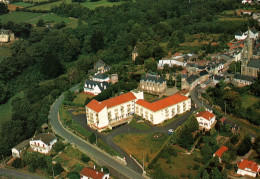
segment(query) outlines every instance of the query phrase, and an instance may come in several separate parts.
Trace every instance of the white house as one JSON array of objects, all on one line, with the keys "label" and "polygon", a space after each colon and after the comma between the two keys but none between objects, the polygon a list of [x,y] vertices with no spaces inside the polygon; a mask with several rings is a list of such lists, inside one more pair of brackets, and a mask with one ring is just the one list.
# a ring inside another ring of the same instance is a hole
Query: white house
[{"label": "white house", "polygon": [[170,68],[171,67],[175,65],[178,66],[182,66],[182,67],[186,66],[187,63],[186,62],[182,62],[174,59],[166,59],[164,60],[159,60],[158,67],[159,69],[163,69],[164,65],[168,64]]},{"label": "white house", "polygon": [[90,94],[93,95],[97,95],[109,87],[109,86],[108,82],[102,82],[90,80],[86,80],[84,86],[84,93]]},{"label": "white house", "polygon": [[246,159],[242,159],[241,161],[237,163],[238,168],[237,173],[238,174],[242,175],[243,176],[245,175],[253,177],[257,177],[258,174],[259,176],[260,169],[260,165],[252,161],[250,161]]},{"label": "white house", "polygon": [[52,147],[57,141],[57,140],[56,136],[50,133],[42,133],[40,134],[39,134],[34,137],[30,140],[30,145],[31,147],[34,151],[46,154],[49,153],[52,148]]},{"label": "white house", "polygon": [[12,156],[15,157],[21,158],[21,154],[29,145],[29,140],[24,140],[24,141],[17,145],[13,148],[12,149]]},{"label": "white house", "polygon": [[[250,39],[252,39],[257,40],[259,36],[258,32],[255,28],[251,28],[250,30],[249,28],[249,34],[250,36],[249,35]],[[244,32],[247,34],[248,32]]]},{"label": "white house", "polygon": [[196,114],[196,118],[198,122],[200,127],[210,130],[213,125],[215,121],[215,115],[212,113],[208,111],[201,111],[203,112],[199,112]]},{"label": "white house", "polygon": [[252,0],[242,0],[242,4],[247,4],[245,3],[251,4],[252,2]]},{"label": "white house", "polygon": [[235,39],[238,40],[245,40],[247,38],[247,34],[245,33],[236,33],[235,35]]},{"label": "white house", "polygon": [[109,179],[109,173],[107,174],[103,172],[103,168],[101,168],[101,171],[97,171],[95,168],[95,167],[94,165],[94,169],[87,167],[83,168],[83,169],[80,174],[80,178],[83,179]]},{"label": "white house", "polygon": [[152,103],[146,101],[142,99],[137,100],[135,108],[135,114],[139,116],[140,116],[146,120],[150,121],[153,125],[159,124],[170,118],[174,117],[176,114],[180,114],[185,112],[191,109],[191,99],[187,97],[180,94],[175,94],[173,95],[165,98]]},{"label": "white house", "polygon": [[213,157],[218,156],[219,158],[220,163],[221,162],[221,158],[224,152],[225,152],[229,149],[225,146],[223,146],[217,150],[213,155]]},{"label": "white house", "polygon": [[7,30],[1,29],[0,32],[0,42],[7,43],[13,41],[14,41],[15,37],[14,38],[14,34],[11,30]]},{"label": "white house", "polygon": [[89,103],[86,106],[86,111],[87,125],[96,130],[101,131],[107,129],[105,128],[109,128],[111,129],[116,126],[123,124],[130,121],[130,117],[135,111],[135,104],[138,99],[143,99],[143,92],[141,91],[132,91],[125,94],[100,102],[94,99]]},{"label": "white house", "polygon": [[102,82],[108,82],[109,83],[110,82],[110,78],[107,74],[103,73],[98,73],[100,74],[96,74],[92,79],[93,81]]}]

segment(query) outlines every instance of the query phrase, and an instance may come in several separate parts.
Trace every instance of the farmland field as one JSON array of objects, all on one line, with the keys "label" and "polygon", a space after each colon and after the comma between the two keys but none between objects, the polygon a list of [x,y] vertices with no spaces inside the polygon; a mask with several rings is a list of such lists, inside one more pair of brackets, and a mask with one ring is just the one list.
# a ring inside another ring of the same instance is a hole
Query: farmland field
[{"label": "farmland field", "polygon": [[18,2],[11,4],[14,5],[26,8],[27,7],[33,6],[33,4],[29,3],[21,2]]},{"label": "farmland field", "polygon": [[92,2],[85,2],[80,4],[90,9],[94,9],[98,7],[110,7],[115,5],[119,5],[123,2],[108,2],[105,0],[100,0],[102,1]]},{"label": "farmland field", "polygon": [[15,11],[17,12],[7,13],[9,14],[0,15],[0,19],[2,23],[7,23],[9,21],[13,21],[15,23],[27,22],[28,21],[41,16],[44,14],[40,13],[35,13],[27,12]]},{"label": "farmland field", "polygon": [[34,6],[28,9],[33,10],[43,10],[50,11],[51,9],[51,7],[56,6],[58,6],[64,2],[67,3],[71,3],[71,0],[62,0],[64,1],[59,1],[46,4],[38,5],[39,6]]}]

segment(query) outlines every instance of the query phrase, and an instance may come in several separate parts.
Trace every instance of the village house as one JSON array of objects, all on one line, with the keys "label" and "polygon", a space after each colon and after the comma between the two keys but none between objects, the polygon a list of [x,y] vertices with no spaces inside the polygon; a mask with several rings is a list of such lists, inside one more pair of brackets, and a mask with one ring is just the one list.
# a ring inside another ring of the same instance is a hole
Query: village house
[{"label": "village house", "polygon": [[251,4],[252,2],[252,0],[242,0],[242,4]]},{"label": "village house", "polygon": [[239,74],[235,74],[232,80],[232,84],[236,86],[241,87],[253,84],[254,83],[254,79],[253,77]]},{"label": "village house", "polygon": [[212,128],[215,123],[216,119],[215,115],[212,112],[208,111],[201,111],[203,112],[199,112],[196,114],[196,118],[198,122],[200,127],[209,130]]},{"label": "village house", "polygon": [[245,33],[236,33],[235,35],[235,39],[238,40],[245,40],[247,38],[247,34]]},{"label": "village house", "polygon": [[131,119],[130,116],[135,113],[135,104],[138,99],[143,99],[143,92],[141,91],[134,90],[128,93],[100,102],[94,99],[89,103],[86,106],[86,111],[87,125],[94,129],[99,131],[99,132],[104,130],[108,128],[112,129],[112,128],[122,124],[130,122]]},{"label": "village house", "polygon": [[100,58],[98,61],[94,63],[94,69],[99,73],[104,73],[110,70],[112,68],[104,63],[106,62],[103,62]]},{"label": "village house", "polygon": [[95,165],[93,170],[93,168],[85,167],[83,169],[80,174],[80,178],[83,179],[109,179],[109,173],[105,173],[103,172],[103,168],[101,168],[101,171],[96,170],[95,167]]},{"label": "village house", "polygon": [[33,150],[37,152],[46,154],[50,152],[52,148],[52,147],[57,141],[57,140],[56,136],[50,133],[42,133],[40,134],[39,134],[34,137],[30,140],[30,145]]},{"label": "village house", "polygon": [[145,74],[140,81],[140,85],[139,86],[141,90],[146,91],[151,93],[155,93],[157,94],[165,92],[165,91],[167,87],[166,80],[162,77],[158,75],[157,75]]},{"label": "village house", "polygon": [[92,78],[93,81],[102,82],[108,82],[109,83],[110,82],[110,78],[107,74],[103,73],[98,73],[100,74],[97,74],[93,77]]},{"label": "village house", "polygon": [[1,29],[0,32],[0,42],[5,43],[11,42],[14,41],[15,37],[14,38],[14,34],[11,30],[7,30]]},{"label": "village house", "polygon": [[90,80],[87,79],[85,82],[84,87],[84,93],[92,95],[97,95],[101,93],[103,91],[109,87],[109,83],[107,82],[102,82]]},{"label": "village house", "polygon": [[[254,28],[250,28],[252,29],[249,29],[249,35],[251,39],[256,40],[258,39],[259,35],[258,31]],[[248,32],[247,30],[246,35]]]},{"label": "village house", "polygon": [[228,149],[228,147],[224,146],[223,146],[217,150],[213,155],[213,157],[218,156],[219,160],[219,162],[221,162],[221,158],[224,152],[225,153]]},{"label": "village house", "polygon": [[191,75],[189,76],[185,79],[182,81],[181,85],[181,89],[183,90],[187,89],[192,90],[196,85],[200,84],[200,82],[199,75]]},{"label": "village house", "polygon": [[12,149],[12,156],[14,157],[21,158],[22,153],[29,145],[29,140],[24,140],[24,141],[20,143],[13,148]]},{"label": "village house", "polygon": [[154,102],[152,103],[146,101],[142,99],[137,100],[135,108],[135,114],[142,117],[150,122],[154,125],[159,124],[170,118],[174,117],[176,114],[180,114],[185,112],[191,109],[191,99],[187,97],[180,94],[175,94],[173,95],[165,98]]},{"label": "village house", "polygon": [[259,175],[260,169],[260,165],[255,162],[245,159],[242,159],[241,161],[237,163],[238,171],[237,169],[237,174],[239,174],[243,176],[248,175],[246,176],[257,177]]}]

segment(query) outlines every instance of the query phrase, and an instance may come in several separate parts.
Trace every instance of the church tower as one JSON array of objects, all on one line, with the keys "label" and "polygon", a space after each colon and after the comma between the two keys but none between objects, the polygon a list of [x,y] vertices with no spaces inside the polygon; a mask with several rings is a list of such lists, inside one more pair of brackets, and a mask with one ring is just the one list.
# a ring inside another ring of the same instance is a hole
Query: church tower
[{"label": "church tower", "polygon": [[243,75],[247,75],[247,65],[251,58],[252,58],[253,52],[253,46],[251,38],[250,40],[250,36],[249,27],[248,29],[247,38],[244,44],[244,46],[242,54],[241,70],[241,74]]}]

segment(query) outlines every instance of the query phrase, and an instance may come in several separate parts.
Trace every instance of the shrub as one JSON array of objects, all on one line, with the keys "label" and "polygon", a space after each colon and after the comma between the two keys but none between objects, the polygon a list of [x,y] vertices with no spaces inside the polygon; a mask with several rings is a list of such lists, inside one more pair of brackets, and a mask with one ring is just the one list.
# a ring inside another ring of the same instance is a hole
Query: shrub
[{"label": "shrub", "polygon": [[63,170],[63,169],[60,163],[56,163],[53,167],[54,175],[56,176],[60,174]]},{"label": "shrub", "polygon": [[59,152],[63,150],[64,150],[65,146],[63,143],[64,142],[58,141],[53,145],[53,150],[57,152]]},{"label": "shrub", "polygon": [[193,167],[193,170],[198,170],[200,166],[197,164],[196,163]]},{"label": "shrub", "polygon": [[191,170],[192,168],[191,164],[190,166],[189,164],[187,167],[188,170]]},{"label": "shrub", "polygon": [[86,163],[88,163],[90,161],[90,157],[86,156],[88,155],[82,154],[81,156],[81,160]]},{"label": "shrub", "polygon": [[22,160],[20,158],[16,158],[13,162],[11,166],[15,168],[21,168],[22,166]]}]

